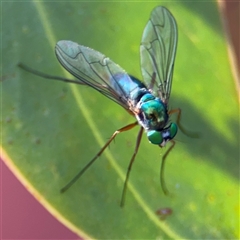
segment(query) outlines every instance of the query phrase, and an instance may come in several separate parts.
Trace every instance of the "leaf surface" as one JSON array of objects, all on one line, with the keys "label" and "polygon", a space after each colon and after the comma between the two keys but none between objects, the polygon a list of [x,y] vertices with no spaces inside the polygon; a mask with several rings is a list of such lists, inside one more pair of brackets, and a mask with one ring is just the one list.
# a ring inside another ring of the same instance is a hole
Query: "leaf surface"
[{"label": "leaf surface", "polygon": [[[105,3],[77,2],[5,2],[2,6],[2,25],[4,37],[2,45],[3,69],[1,86],[2,90],[2,156],[4,161],[39,201],[57,218],[76,233],[86,238],[109,239],[185,239],[231,239],[239,237],[239,133],[239,121],[237,96],[227,54],[227,44],[220,21],[216,3],[211,2],[173,3],[164,5],[172,12],[178,24],[179,39],[169,108],[181,107],[182,111],[182,124],[190,131],[200,132],[200,139],[192,139],[179,132],[176,138],[177,144],[168,157],[165,172],[165,180],[172,196],[165,196],[160,189],[159,176],[161,158],[165,150],[149,144],[145,135],[131,173],[125,206],[122,210],[119,206],[122,188],[128,164],[134,149],[138,129],[120,134],[112,145],[67,193],[61,194],[60,190],[87,162],[91,160],[115,130],[135,121],[125,110],[90,88],[43,79],[23,71],[16,66],[20,61],[31,67],[49,74],[69,77],[57,61],[54,52],[55,43],[60,40],[71,40],[100,51],[117,63],[131,74],[141,79],[139,59],[139,48],[142,32],[153,8],[157,4],[112,2]],[[163,221],[156,215],[155,210],[169,208],[174,212]]]}]

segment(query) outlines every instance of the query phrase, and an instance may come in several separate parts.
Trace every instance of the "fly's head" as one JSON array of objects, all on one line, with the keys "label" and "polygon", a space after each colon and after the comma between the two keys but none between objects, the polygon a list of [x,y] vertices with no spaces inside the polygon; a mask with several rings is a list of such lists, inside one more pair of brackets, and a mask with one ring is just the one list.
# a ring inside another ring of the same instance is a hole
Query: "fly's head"
[{"label": "fly's head", "polygon": [[168,122],[168,113],[166,105],[158,98],[157,98],[150,93],[145,93],[147,94],[143,95],[137,105],[137,107],[139,110],[139,114],[136,115],[137,119],[139,123],[147,132],[147,136],[149,141],[153,144],[159,145],[161,147],[165,146],[166,143],[174,138],[177,132],[178,128],[176,124],[172,122],[167,128],[166,126]]},{"label": "fly's head", "polygon": [[168,141],[172,140],[175,136],[177,134],[178,128],[176,124],[175,123],[171,123],[169,126],[161,130],[157,131],[158,130],[153,130],[147,131],[147,135],[149,142],[153,143],[151,144],[159,145],[160,147],[164,147]]}]

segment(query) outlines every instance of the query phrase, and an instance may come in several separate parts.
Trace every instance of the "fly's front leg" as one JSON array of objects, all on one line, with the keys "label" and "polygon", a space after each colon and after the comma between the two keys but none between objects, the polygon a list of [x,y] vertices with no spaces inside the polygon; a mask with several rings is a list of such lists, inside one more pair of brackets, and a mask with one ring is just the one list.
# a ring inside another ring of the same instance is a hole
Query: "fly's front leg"
[{"label": "fly's front leg", "polygon": [[179,128],[183,133],[189,137],[194,138],[199,138],[199,133],[193,132],[187,130],[182,126],[180,122],[181,116],[181,110],[180,108],[176,108],[176,109],[171,110],[167,113],[170,115],[174,113],[177,113],[177,120],[176,122]]},{"label": "fly's front leg", "polygon": [[165,161],[167,156],[174,147],[175,146],[175,142],[174,140],[170,140],[171,144],[172,144],[165,153],[162,158],[162,161],[160,169],[160,183],[163,191],[165,195],[169,195],[169,192],[166,186],[165,180],[164,179],[164,175]]}]

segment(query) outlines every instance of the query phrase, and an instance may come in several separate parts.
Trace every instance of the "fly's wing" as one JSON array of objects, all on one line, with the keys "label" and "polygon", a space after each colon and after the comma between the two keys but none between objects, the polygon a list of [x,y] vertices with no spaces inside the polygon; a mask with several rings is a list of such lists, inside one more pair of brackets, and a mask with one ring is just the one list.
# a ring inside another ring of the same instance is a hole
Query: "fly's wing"
[{"label": "fly's wing", "polygon": [[59,61],[65,69],[73,75],[81,82],[95,89],[107,97],[116,102],[129,111],[128,102],[128,96],[129,92],[125,91],[123,87],[122,82],[127,85],[132,83],[132,81],[128,74],[116,64],[108,58],[102,54],[94,50],[84,46],[79,45],[76,43],[69,41],[62,40],[57,43],[55,49],[56,55]]},{"label": "fly's wing", "polygon": [[156,94],[160,97],[163,102],[167,103],[169,99],[171,90],[172,78],[173,74],[174,62],[176,52],[177,44],[177,25],[175,20],[171,13],[164,7],[158,6],[152,12],[149,20],[144,30],[140,47],[141,63],[141,68],[144,81],[147,86]]}]

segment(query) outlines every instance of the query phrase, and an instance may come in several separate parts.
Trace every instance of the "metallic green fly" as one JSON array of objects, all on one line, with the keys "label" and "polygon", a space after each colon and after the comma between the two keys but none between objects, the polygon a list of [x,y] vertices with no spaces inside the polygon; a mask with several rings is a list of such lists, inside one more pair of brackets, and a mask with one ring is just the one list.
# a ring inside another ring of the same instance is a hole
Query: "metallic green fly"
[{"label": "metallic green fly", "polygon": [[[163,156],[161,165],[160,176],[160,180],[163,191],[167,194],[167,189],[165,185],[163,173],[166,157],[173,148],[175,144],[173,139],[177,133],[178,127],[183,130],[180,124],[181,109],[168,110],[168,104],[170,96],[175,57],[177,46],[177,25],[175,20],[171,13],[164,7],[158,6],[152,12],[149,20],[144,30],[140,47],[141,63],[141,67],[144,83],[127,73],[115,63],[97,51],[70,41],[59,41],[56,45],[56,56],[63,67],[74,76],[78,79],[76,80],[69,80],[64,78],[51,76],[30,69],[22,64],[18,65],[26,70],[41,76],[47,78],[90,86],[107,97],[119,104],[129,113],[135,117],[137,121],[115,131],[111,137],[95,156],[66,186],[61,189],[61,192],[65,192],[87,170],[104,151],[119,133],[129,130],[140,124],[140,129],[138,135],[134,152],[130,161],[128,168],[121,199],[121,206],[123,206],[130,172],[139,148],[144,129],[150,143],[163,147],[170,141],[171,145]],[[173,113],[177,113],[177,124],[170,122],[169,117]]]}]

